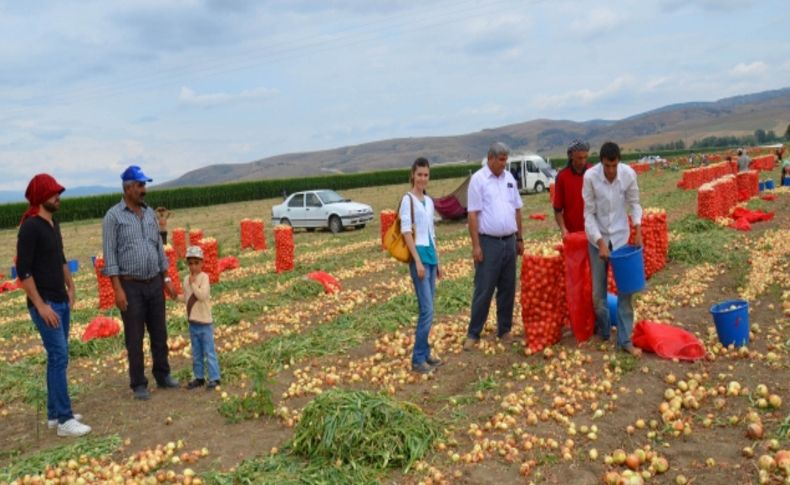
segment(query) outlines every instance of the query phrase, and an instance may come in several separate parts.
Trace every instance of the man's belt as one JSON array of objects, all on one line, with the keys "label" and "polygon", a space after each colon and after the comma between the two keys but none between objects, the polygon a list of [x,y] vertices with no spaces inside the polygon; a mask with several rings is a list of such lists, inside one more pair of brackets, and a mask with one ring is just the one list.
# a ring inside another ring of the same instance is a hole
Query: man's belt
[{"label": "man's belt", "polygon": [[503,236],[497,236],[485,234],[480,234],[481,237],[483,237],[500,240],[506,240],[512,238],[516,234],[513,234],[515,233]]},{"label": "man's belt", "polygon": [[120,280],[127,281],[144,284],[148,284],[152,282],[156,279],[161,277],[161,275],[156,275],[150,278],[145,279],[129,275],[120,275],[119,278]]}]

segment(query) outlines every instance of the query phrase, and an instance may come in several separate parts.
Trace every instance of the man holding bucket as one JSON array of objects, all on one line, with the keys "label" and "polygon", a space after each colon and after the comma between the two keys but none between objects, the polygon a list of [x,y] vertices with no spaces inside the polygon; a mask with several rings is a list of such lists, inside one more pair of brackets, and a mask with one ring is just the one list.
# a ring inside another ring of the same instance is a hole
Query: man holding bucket
[{"label": "man holding bucket", "polygon": [[[605,142],[599,150],[600,163],[585,172],[582,193],[584,201],[584,223],[589,245],[594,304],[596,316],[596,333],[604,340],[608,340],[610,333],[610,321],[607,303],[607,269],[612,253],[622,248],[626,249],[630,233],[627,210],[630,209],[631,217],[635,230],[635,246],[642,247],[642,234],[641,229],[642,209],[639,202],[639,191],[636,172],[629,166],[620,163],[620,147],[612,142]],[[631,338],[633,323],[633,311],[632,300],[633,292],[641,290],[638,282],[626,291],[619,289],[617,312],[617,347],[638,357],[642,351],[633,345]],[[641,276],[641,285],[644,286],[644,274],[634,274],[637,280]]]}]

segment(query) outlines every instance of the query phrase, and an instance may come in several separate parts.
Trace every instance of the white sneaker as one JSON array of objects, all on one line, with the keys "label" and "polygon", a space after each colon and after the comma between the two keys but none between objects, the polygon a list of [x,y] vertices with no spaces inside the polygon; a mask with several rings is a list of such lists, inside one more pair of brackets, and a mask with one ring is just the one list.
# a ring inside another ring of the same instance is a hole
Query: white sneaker
[{"label": "white sneaker", "polygon": [[63,437],[75,437],[82,436],[91,432],[91,427],[80,422],[75,419],[70,419],[64,423],[57,426],[57,435]]},{"label": "white sneaker", "polygon": [[[56,419],[52,419],[47,421],[47,425],[49,429],[55,429],[58,425],[58,420]],[[74,413],[73,418],[80,422],[83,418],[82,414]]]}]

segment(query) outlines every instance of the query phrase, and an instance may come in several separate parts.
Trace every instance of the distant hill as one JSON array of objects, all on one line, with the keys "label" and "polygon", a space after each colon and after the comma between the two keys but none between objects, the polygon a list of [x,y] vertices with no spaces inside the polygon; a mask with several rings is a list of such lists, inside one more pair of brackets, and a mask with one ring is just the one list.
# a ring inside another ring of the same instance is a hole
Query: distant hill
[{"label": "distant hill", "polygon": [[[79,187],[69,188],[63,193],[63,198],[105,194],[117,192],[120,198],[121,191],[119,187],[95,186],[83,186]],[[25,202],[24,193],[19,191],[0,190],[0,203],[4,203]]]},{"label": "distant hill", "polygon": [[646,148],[653,144],[683,139],[688,144],[705,136],[742,135],[750,134],[760,127],[782,135],[790,119],[790,88],[783,89],[726,98],[713,102],[691,102],[666,106],[620,120],[594,120],[581,122],[541,119],[484,130],[474,133],[452,136],[390,139],[320,151],[278,155],[247,163],[212,165],[191,171],[174,180],[158,185],[162,187],[191,186],[270,178],[295,177],[334,172],[348,173],[370,170],[404,167],[420,156],[425,156],[435,163],[480,159],[493,140],[506,142],[514,151],[527,150],[545,154],[563,154],[566,146],[574,138],[587,139],[594,147],[608,140],[614,140],[626,149]]}]

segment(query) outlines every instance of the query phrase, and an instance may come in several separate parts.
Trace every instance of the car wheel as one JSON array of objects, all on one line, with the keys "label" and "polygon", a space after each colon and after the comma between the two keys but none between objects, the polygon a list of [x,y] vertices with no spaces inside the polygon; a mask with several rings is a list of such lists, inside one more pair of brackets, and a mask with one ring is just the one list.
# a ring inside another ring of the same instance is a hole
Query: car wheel
[{"label": "car wheel", "polygon": [[537,193],[541,193],[544,191],[545,187],[543,183],[539,181],[535,183],[534,190]]},{"label": "car wheel", "polygon": [[280,220],[280,224],[289,226],[293,226],[288,218],[283,218]]},{"label": "car wheel", "polygon": [[365,226],[365,224],[360,224],[355,226],[356,229],[363,229]]},{"label": "car wheel", "polygon": [[330,217],[328,226],[330,231],[334,234],[336,234],[343,231],[343,227],[342,222],[336,214]]}]

